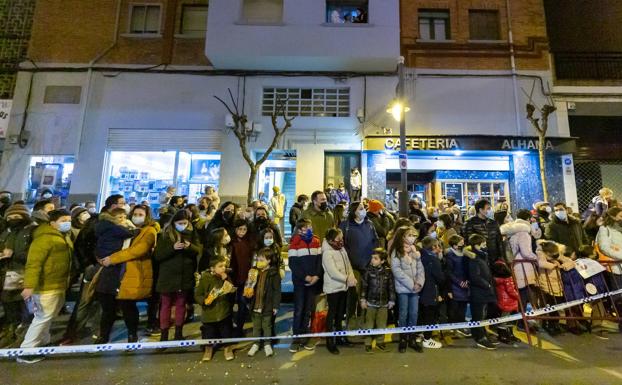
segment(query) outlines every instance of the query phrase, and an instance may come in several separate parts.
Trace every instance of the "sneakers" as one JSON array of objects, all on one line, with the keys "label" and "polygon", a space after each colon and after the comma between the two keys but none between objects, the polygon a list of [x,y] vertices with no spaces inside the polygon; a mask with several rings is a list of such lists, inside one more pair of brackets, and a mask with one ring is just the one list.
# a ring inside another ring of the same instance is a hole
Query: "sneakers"
[{"label": "sneakers", "polygon": [[597,338],[604,340],[608,340],[609,339],[608,332],[607,330],[602,330],[592,334]]},{"label": "sneakers", "polygon": [[466,338],[471,338],[472,336],[471,331],[468,329],[457,329],[456,331],[458,335],[459,335]]},{"label": "sneakers", "polygon": [[211,346],[206,346],[204,352],[203,356],[201,360],[203,362],[208,362],[212,360],[213,356],[213,347]]},{"label": "sneakers", "polygon": [[491,341],[486,338],[482,338],[476,342],[477,346],[477,347],[488,350],[495,350],[497,349],[495,345],[490,342]]},{"label": "sneakers", "polygon": [[391,350],[384,344],[377,344],[377,349],[383,352],[390,352]]},{"label": "sneakers", "polygon": [[372,346],[366,345],[365,348],[365,352],[370,354],[373,353],[372,348]]},{"label": "sneakers", "polygon": [[253,344],[249,351],[248,350],[248,355],[249,357],[253,357],[259,350],[260,348],[258,344]]},{"label": "sneakers", "polygon": [[289,347],[289,352],[294,353],[300,352],[301,344],[297,342],[292,342],[290,346]]},{"label": "sneakers", "polygon": [[312,339],[309,339],[303,346],[304,349],[310,351],[316,350],[315,349],[315,344]]},{"label": "sneakers", "polygon": [[264,347],[265,356],[268,357],[270,357],[274,355],[274,352],[271,346],[272,345],[266,344]]},{"label": "sneakers", "polygon": [[234,359],[235,358],[232,346],[228,346],[224,348],[224,354],[226,361],[230,361]]},{"label": "sneakers", "polygon": [[432,339],[424,339],[422,343],[422,345],[424,348],[433,349],[438,349],[442,347],[442,343],[439,342]]},{"label": "sneakers", "polygon": [[17,363],[32,364],[37,363],[45,359],[45,356],[41,355],[34,355],[30,356],[25,356],[17,357],[16,361]]}]

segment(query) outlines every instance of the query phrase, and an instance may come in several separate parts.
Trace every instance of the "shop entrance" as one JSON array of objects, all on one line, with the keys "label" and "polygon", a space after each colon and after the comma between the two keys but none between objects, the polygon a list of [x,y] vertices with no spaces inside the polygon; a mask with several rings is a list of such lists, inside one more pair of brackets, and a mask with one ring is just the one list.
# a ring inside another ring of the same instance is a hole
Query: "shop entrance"
[{"label": "shop entrance", "polygon": [[[432,202],[435,202],[438,198],[434,196],[433,180],[435,176],[435,172],[417,172],[409,171],[407,175],[407,188],[410,198],[412,199],[416,196],[428,205]],[[385,202],[387,202],[393,199],[395,191],[399,190],[401,186],[401,172],[397,171],[389,171],[387,174],[387,178]]]},{"label": "shop entrance", "polygon": [[277,185],[286,198],[286,203],[284,213],[284,236],[290,236],[291,230],[289,223],[289,210],[296,200],[296,160],[294,154],[280,153],[275,153],[261,166],[258,177],[258,193],[263,192],[262,200],[268,204],[273,194],[273,187]]}]

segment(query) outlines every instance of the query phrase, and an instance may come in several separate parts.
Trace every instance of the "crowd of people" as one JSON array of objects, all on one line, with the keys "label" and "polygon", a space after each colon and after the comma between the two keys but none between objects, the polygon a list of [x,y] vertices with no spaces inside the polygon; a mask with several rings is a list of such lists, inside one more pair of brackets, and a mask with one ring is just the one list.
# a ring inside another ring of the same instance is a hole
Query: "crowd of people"
[{"label": "crowd of people", "polygon": [[[297,197],[289,212],[292,237],[286,245],[283,229],[285,202],[276,188],[272,205],[261,198],[244,208],[231,201],[221,202],[215,189],[209,186],[196,204],[188,204],[187,197],[177,196],[172,186],[163,192],[157,220],[147,204],[127,204],[123,195],[109,195],[98,214],[94,201],[58,209],[50,199],[40,199],[31,210],[21,201],[12,201],[11,193],[0,191],[0,271],[4,317],[0,347],[37,347],[51,344],[50,324],[63,309],[72,284],[80,289],[60,345],[74,344],[90,334],[87,325],[95,319],[99,324],[94,336],[96,345],[109,343],[118,311],[122,314],[129,342],[138,342],[139,320],[138,301],[147,302],[147,334],[164,341],[184,339],[184,324],[193,319],[195,306],[201,309],[201,338],[216,339],[245,336],[244,324],[251,319],[253,337],[275,336],[275,318],[281,304],[281,285],[288,264],[293,284],[293,335],[309,334],[319,298],[325,298],[328,308],[324,327],[326,331],[384,328],[392,322],[401,327],[482,320],[518,312],[622,287],[622,269],[617,265],[586,277],[576,268],[599,259],[622,260],[622,208],[609,189],[603,188],[582,217],[562,203],[536,202],[533,207],[512,213],[508,204],[502,200],[493,206],[484,198],[472,204],[465,216],[452,196],[428,207],[419,197],[410,201],[408,217],[399,217],[397,199],[386,203],[359,197],[359,178],[353,169],[349,195],[343,184]],[[458,330],[435,335],[431,332],[399,335],[398,351],[436,349],[456,338],[473,338],[477,347],[494,351],[499,343],[516,344],[513,328],[539,330],[538,325],[519,324]],[[552,336],[567,331],[580,334],[593,326],[585,320],[567,322],[562,330],[559,320],[547,320],[540,326]],[[382,335],[364,339],[366,352],[391,350]],[[353,343],[346,337],[326,338],[326,349],[333,354]],[[288,351],[315,350],[316,339],[295,339]],[[247,354],[253,357],[262,347],[266,357],[275,354],[270,340],[253,344]],[[206,346],[201,361],[210,361],[219,346]],[[221,346],[226,360],[235,359],[234,345]],[[599,303],[603,313],[616,313],[617,300],[611,304]],[[35,363],[43,356],[22,356],[18,362]],[[582,316],[582,308],[572,308],[571,314]]]}]

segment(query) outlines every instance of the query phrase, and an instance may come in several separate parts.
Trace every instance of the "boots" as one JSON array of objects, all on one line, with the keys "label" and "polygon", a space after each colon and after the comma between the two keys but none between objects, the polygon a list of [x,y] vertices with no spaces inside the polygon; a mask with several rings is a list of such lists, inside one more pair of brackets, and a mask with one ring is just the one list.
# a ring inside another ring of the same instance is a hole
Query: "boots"
[{"label": "boots", "polygon": [[16,328],[16,325],[12,324],[8,326],[7,326],[3,333],[2,339],[1,337],[0,340],[0,348],[6,348],[13,344],[16,338],[15,332]]},{"label": "boots", "polygon": [[229,345],[224,348],[224,354],[226,361],[230,361],[234,359],[235,358],[233,350],[233,347]]},{"label": "boots", "polygon": [[407,349],[408,345],[408,334],[403,334],[400,334],[400,338],[398,350],[401,353],[405,353]]},{"label": "boots", "polygon": [[348,347],[352,347],[355,345],[346,337],[336,337],[336,344],[339,346]]},{"label": "boots", "polygon": [[201,360],[203,362],[210,362],[213,356],[213,346],[206,346],[204,352],[203,356]]},{"label": "boots", "polygon": [[183,326],[177,326],[176,325],[175,330],[174,340],[184,340],[183,333]]},{"label": "boots", "polygon": [[128,334],[128,343],[134,343],[138,342],[138,338],[136,334]]},{"label": "boots", "polygon": [[499,343],[500,342],[504,344],[512,344],[513,342],[510,336],[511,335],[511,331],[506,328],[502,327],[501,327],[497,329]]},{"label": "boots", "polygon": [[162,329],[161,332],[160,338],[160,342],[165,342],[169,340],[168,338],[169,336],[169,330],[168,328],[166,329]]},{"label": "boots", "polygon": [[326,344],[327,350],[331,353],[336,355],[340,353],[337,347],[337,344],[336,337],[328,337],[326,340]]},{"label": "boots", "polygon": [[408,346],[414,350],[419,353],[423,353],[423,346],[422,344],[423,340],[422,336],[413,334],[411,334],[408,342]]}]

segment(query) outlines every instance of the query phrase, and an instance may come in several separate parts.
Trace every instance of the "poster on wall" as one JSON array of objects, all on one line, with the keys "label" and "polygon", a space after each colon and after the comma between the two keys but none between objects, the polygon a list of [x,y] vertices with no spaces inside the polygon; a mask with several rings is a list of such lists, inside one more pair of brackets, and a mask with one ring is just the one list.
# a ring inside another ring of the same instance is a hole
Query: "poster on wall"
[{"label": "poster on wall", "polygon": [[445,183],[445,195],[447,198],[451,197],[455,198],[456,202],[456,206],[463,207],[463,187],[464,187],[463,183]]},{"label": "poster on wall", "polygon": [[197,183],[208,184],[217,186],[219,182],[220,174],[220,159],[192,159],[191,163],[190,178],[190,183]]},{"label": "poster on wall", "polygon": [[0,99],[0,138],[5,138],[8,130],[9,120],[11,110],[12,106],[12,100],[6,99]]}]

